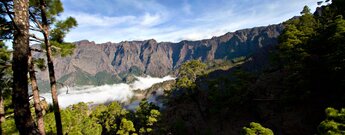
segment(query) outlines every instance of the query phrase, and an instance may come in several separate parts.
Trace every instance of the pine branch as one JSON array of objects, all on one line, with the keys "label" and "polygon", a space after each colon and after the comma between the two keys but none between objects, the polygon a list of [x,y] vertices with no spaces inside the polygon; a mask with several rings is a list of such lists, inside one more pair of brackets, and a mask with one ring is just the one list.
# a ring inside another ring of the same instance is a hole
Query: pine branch
[{"label": "pine branch", "polygon": [[10,15],[14,14],[14,12],[2,11],[0,13],[3,14],[12,14]]},{"label": "pine branch", "polygon": [[[30,101],[33,97],[33,94],[29,95],[29,99]],[[42,98],[42,101],[45,101],[45,97],[41,96],[38,97]]]},{"label": "pine branch", "polygon": [[43,43],[44,42],[34,39],[28,39],[31,41],[39,43]]},{"label": "pine branch", "polygon": [[44,39],[42,39],[33,34],[29,34],[30,38],[32,38],[37,41],[42,42],[44,42]]},{"label": "pine branch", "polygon": [[14,19],[8,6],[10,6],[6,3],[8,2],[1,1],[5,7],[7,13],[12,22],[13,25],[18,32],[20,32],[20,31],[19,27],[15,24]]},{"label": "pine branch", "polygon": [[40,32],[42,32],[42,30],[31,26],[30,27],[29,29],[33,31]]},{"label": "pine branch", "polygon": [[43,32],[44,30],[41,24],[37,19],[34,14],[30,11],[29,12],[29,13],[31,17],[30,19],[35,22],[36,26],[38,26],[38,27],[40,30],[40,32]]}]

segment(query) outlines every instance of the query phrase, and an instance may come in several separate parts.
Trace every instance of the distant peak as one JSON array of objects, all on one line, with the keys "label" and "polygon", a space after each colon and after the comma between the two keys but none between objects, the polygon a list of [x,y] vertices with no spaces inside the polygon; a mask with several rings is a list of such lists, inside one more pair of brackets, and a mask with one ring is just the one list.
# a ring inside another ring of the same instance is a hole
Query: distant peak
[{"label": "distant peak", "polygon": [[154,44],[158,42],[154,39],[150,39],[146,41],[150,44]]}]

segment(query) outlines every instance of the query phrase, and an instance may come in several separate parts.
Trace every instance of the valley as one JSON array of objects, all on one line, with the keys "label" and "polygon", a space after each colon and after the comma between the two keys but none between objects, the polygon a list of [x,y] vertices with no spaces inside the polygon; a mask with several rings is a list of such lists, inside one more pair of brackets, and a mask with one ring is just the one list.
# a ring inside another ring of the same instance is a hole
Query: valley
[{"label": "valley", "polygon": [[0,135],[123,135],[275,135],[345,135],[345,4],[345,0],[295,1],[225,1],[153,0],[97,1],[85,0],[81,1],[55,0],[6,0],[0,2]]}]

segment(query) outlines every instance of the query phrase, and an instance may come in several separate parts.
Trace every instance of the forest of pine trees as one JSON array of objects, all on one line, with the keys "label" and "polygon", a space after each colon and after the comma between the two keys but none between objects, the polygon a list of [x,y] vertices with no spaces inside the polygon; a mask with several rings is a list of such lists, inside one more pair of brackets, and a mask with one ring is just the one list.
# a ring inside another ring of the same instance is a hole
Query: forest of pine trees
[{"label": "forest of pine trees", "polygon": [[[279,37],[279,45],[270,50],[270,68],[255,73],[244,69],[239,65],[220,75],[212,70],[205,64],[198,60],[187,61],[179,68],[177,81],[173,90],[165,93],[163,97],[164,107],[160,108],[144,99],[134,111],[126,110],[119,102],[112,102],[108,104],[92,105],[85,103],[74,104],[64,109],[59,108],[56,81],[53,62],[56,55],[66,56],[72,53],[75,48],[73,44],[64,42],[64,38],[71,29],[77,26],[77,22],[73,17],[69,17],[65,20],[57,20],[58,16],[64,11],[61,0],[3,0],[0,3],[0,81],[0,134],[65,134],[85,134],[96,135],[119,134],[123,135],[134,134],[241,134],[251,135],[294,134],[302,133],[309,134],[332,135],[345,134],[345,12],[345,1],[341,0],[324,1],[324,5],[318,7],[313,14],[307,5],[301,10],[301,15],[284,22],[284,31]],[[46,102],[40,100],[35,71],[34,70],[48,68],[53,104],[49,107]],[[44,52],[48,62],[32,57],[32,51]],[[13,40],[13,49],[11,52],[4,44],[3,40]],[[41,48],[31,48],[30,41],[41,45]],[[33,103],[29,102],[29,86],[32,90]],[[42,36],[34,35],[31,31],[42,34]],[[209,77],[215,73],[217,77]]]}]

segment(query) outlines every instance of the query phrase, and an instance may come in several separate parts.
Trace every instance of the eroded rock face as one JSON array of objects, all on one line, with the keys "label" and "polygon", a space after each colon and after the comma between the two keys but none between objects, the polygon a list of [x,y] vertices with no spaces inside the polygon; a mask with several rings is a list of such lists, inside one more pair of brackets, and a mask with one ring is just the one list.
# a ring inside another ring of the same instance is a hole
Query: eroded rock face
[{"label": "eroded rock face", "polygon": [[[115,76],[130,70],[139,70],[151,76],[163,76],[168,74],[184,62],[191,59],[200,59],[204,61],[218,59],[231,59],[242,56],[247,56],[253,53],[257,50],[263,47],[276,45],[278,35],[282,32],[283,26],[281,25],[272,25],[265,27],[259,27],[241,30],[231,33],[227,33],[223,36],[197,41],[182,41],[178,43],[163,42],[159,43],[153,39],[142,41],[126,41],[118,43],[107,43],[97,44],[86,40],[75,42],[76,48],[73,55],[62,58],[58,57],[54,59],[56,73],[56,77],[60,78],[66,75],[75,73],[77,71],[93,76],[100,72],[105,72]],[[42,80],[48,80],[48,75],[46,71],[40,74]],[[74,79],[69,79],[72,84]]]}]

